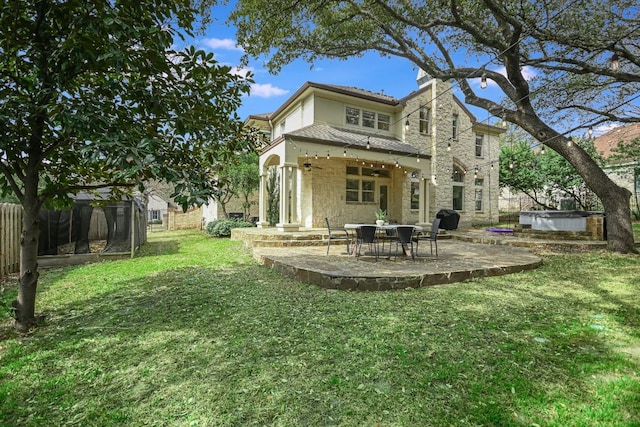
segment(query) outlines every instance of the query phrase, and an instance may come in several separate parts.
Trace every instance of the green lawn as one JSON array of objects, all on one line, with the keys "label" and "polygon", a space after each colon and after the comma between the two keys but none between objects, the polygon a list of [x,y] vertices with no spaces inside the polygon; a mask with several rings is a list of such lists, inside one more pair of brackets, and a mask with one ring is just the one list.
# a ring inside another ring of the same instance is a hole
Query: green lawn
[{"label": "green lawn", "polygon": [[468,426],[639,426],[640,418],[640,257],[604,253],[544,255],[544,267],[530,272],[416,290],[373,293],[330,291],[291,280],[258,265],[237,243],[192,232],[151,233],[149,242],[135,259],[45,271],[41,277],[36,311],[49,315],[44,325],[28,336],[18,338],[8,326],[8,308],[15,295],[15,285],[6,284],[0,298],[4,323],[0,331],[0,425],[5,426]]}]

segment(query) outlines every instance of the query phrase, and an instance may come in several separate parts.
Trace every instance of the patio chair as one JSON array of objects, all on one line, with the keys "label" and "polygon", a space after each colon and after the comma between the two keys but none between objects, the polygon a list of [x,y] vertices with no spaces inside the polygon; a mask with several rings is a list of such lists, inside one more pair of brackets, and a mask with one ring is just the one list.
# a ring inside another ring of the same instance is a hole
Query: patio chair
[{"label": "patio chair", "polygon": [[[412,259],[415,259],[415,254],[413,249],[414,233],[415,228],[412,226],[398,226],[396,229],[396,237],[395,241],[396,245],[396,251],[395,253],[396,259],[398,254],[398,245],[401,245],[404,251],[409,247],[411,254]],[[391,247],[389,250],[389,257],[391,254]]]},{"label": "patio chair", "polygon": [[[389,242],[389,253],[391,250],[391,245],[396,239],[396,228],[384,228],[378,236],[378,240],[382,243],[382,252],[384,253],[385,242]],[[398,224],[393,221],[389,221],[389,224]]]},{"label": "patio chair", "polygon": [[357,248],[356,257],[359,258],[361,254],[362,245],[367,244],[370,251],[375,252],[376,260],[378,260],[379,256],[378,240],[377,231],[378,227],[370,225],[363,225],[357,229]]},{"label": "patio chair", "polygon": [[437,218],[433,222],[430,231],[425,233],[423,232],[420,233],[412,239],[416,244],[416,255],[418,254],[419,242],[421,240],[430,242],[431,251],[431,255],[433,255],[433,246],[435,245],[436,252],[436,257],[438,256],[437,239],[438,231],[441,219]]},{"label": "patio chair", "polygon": [[[332,241],[345,241],[346,243],[347,253],[350,253],[350,243],[349,234],[347,230],[343,228],[336,228],[332,229],[329,222],[328,218],[325,218],[326,225],[328,230],[328,236],[327,256],[329,252]],[[335,231],[344,232],[344,235],[340,234],[334,234]]]}]

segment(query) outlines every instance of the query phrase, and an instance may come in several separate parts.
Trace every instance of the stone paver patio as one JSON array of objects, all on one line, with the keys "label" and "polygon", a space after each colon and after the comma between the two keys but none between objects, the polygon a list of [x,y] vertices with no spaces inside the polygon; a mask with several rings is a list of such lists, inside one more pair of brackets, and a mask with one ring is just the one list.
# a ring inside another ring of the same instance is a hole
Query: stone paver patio
[{"label": "stone paver patio", "polygon": [[265,265],[278,271],[283,275],[308,283],[331,289],[354,290],[387,290],[412,288],[466,281],[477,278],[501,275],[534,269],[542,265],[542,258],[531,251],[532,247],[540,248],[546,245],[553,249],[572,250],[598,249],[607,247],[603,241],[585,242],[572,242],[546,241],[538,239],[519,239],[512,236],[501,236],[481,231],[451,232],[438,241],[438,257],[431,256],[428,242],[422,242],[418,256],[414,261],[409,257],[391,257],[381,256],[377,262],[374,256],[363,256],[358,259],[346,253],[346,246],[335,243],[331,245],[330,255],[326,255],[327,247],[326,230],[313,229],[292,233],[281,233],[268,229],[234,229],[232,239],[241,240],[253,250],[253,256]]}]

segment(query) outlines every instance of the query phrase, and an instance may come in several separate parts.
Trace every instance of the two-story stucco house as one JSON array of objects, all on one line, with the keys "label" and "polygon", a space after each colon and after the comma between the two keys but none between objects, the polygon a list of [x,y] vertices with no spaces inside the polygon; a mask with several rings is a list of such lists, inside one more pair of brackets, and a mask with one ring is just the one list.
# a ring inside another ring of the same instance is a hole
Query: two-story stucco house
[{"label": "two-story stucco house", "polygon": [[379,207],[387,211],[389,220],[412,224],[429,224],[440,209],[453,209],[460,214],[460,227],[474,223],[498,221],[498,138],[504,129],[479,122],[452,92],[450,83],[433,79],[421,72],[418,76],[418,90],[401,99],[356,88],[307,82],[273,113],[249,116],[246,124],[264,129],[271,137],[271,141],[260,153],[261,182],[258,226],[267,226],[267,170],[275,166],[279,172],[279,231],[293,231],[303,227],[323,227],[325,216],[334,224],[373,222],[375,212]]}]

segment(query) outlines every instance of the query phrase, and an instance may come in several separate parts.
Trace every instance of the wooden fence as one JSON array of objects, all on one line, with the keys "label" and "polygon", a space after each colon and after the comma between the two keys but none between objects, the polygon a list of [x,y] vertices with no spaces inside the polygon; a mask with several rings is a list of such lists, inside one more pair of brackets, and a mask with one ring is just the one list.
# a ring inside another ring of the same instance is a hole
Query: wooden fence
[{"label": "wooden fence", "polygon": [[0,203],[0,278],[12,273],[17,273],[20,269],[20,237],[22,229],[22,223],[23,211],[21,205],[13,204]]}]

